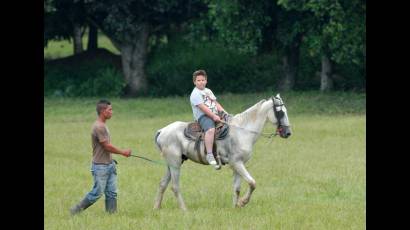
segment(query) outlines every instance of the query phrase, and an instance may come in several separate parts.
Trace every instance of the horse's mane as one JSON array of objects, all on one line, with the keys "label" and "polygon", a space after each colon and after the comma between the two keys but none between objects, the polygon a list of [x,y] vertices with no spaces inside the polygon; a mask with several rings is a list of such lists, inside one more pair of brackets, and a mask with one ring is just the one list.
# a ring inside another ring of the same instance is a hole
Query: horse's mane
[{"label": "horse's mane", "polygon": [[240,124],[244,122],[245,121],[249,120],[250,117],[256,117],[257,114],[256,114],[259,109],[266,100],[265,98],[254,105],[247,109],[243,112],[235,115],[233,118],[234,121]]}]

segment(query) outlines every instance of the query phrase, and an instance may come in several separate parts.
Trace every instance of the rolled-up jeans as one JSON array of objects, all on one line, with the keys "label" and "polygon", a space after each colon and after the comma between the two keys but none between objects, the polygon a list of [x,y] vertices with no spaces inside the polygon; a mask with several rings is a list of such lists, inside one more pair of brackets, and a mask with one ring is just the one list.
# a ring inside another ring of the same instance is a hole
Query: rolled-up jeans
[{"label": "rolled-up jeans", "polygon": [[91,168],[91,172],[93,177],[94,183],[92,190],[85,196],[89,201],[93,203],[97,201],[101,197],[103,192],[104,192],[106,199],[117,199],[117,177],[116,166],[114,162],[112,162],[109,164],[97,164],[93,162]]}]

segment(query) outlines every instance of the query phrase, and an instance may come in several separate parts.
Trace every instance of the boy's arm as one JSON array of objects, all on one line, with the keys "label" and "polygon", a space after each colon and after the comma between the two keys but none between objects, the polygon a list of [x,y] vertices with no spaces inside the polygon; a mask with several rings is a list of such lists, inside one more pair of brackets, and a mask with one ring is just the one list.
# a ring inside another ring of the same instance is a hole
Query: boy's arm
[{"label": "boy's arm", "polygon": [[220,105],[217,101],[215,101],[218,112],[224,111],[226,110],[222,107],[221,103]]},{"label": "boy's arm", "polygon": [[204,104],[200,104],[196,106],[203,111],[206,115],[216,122],[220,122],[220,120],[219,116],[215,114]]},{"label": "boy's arm", "polygon": [[217,101],[215,101],[218,112],[218,114],[222,120],[223,119],[225,121],[227,121],[231,115],[229,115],[229,113],[225,111],[226,110],[222,107],[221,103],[220,105]]}]

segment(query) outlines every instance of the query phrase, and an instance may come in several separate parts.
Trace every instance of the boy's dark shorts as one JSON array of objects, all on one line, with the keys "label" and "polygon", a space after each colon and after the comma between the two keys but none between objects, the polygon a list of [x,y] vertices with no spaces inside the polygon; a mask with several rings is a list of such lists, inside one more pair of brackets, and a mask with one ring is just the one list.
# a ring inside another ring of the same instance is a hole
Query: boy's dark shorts
[{"label": "boy's dark shorts", "polygon": [[215,122],[209,117],[205,115],[202,115],[198,120],[199,123],[201,127],[204,131],[205,132],[212,128],[215,128]]}]

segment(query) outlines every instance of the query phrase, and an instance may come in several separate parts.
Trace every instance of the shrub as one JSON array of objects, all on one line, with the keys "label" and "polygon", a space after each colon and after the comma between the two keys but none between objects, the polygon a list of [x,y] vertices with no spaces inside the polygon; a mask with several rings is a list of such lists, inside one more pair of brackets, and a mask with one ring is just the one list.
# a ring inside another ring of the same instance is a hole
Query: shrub
[{"label": "shrub", "polygon": [[74,67],[73,66],[59,65],[52,66],[45,64],[44,93],[45,96],[64,96],[68,97],[91,96],[120,96],[125,86],[125,82],[121,73],[113,67],[101,61],[97,61]]}]

